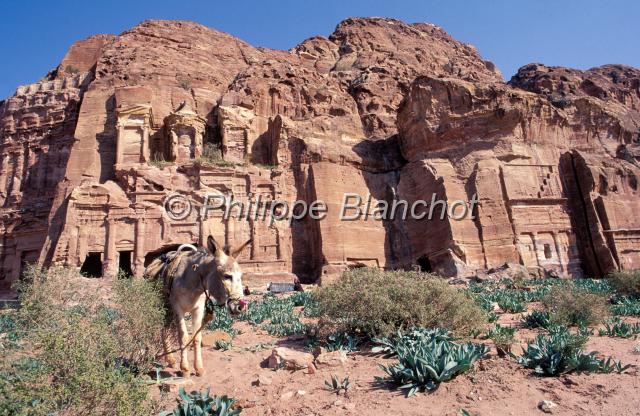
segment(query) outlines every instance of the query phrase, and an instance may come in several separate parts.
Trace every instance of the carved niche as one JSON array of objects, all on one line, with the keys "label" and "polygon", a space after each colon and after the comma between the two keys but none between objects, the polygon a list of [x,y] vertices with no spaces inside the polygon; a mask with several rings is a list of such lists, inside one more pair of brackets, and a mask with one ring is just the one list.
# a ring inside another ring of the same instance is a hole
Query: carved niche
[{"label": "carved niche", "polygon": [[206,121],[205,119],[197,115],[191,108],[188,103],[183,102],[175,111],[168,116],[164,120],[166,136],[166,141],[168,144],[168,159],[177,163],[182,163],[202,156]]}]

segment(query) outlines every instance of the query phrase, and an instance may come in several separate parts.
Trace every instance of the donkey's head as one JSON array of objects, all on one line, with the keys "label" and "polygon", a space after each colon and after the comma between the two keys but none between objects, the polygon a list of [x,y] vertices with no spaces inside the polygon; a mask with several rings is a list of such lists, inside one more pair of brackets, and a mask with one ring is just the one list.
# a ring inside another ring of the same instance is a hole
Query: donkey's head
[{"label": "donkey's head", "polygon": [[246,308],[246,301],[243,300],[242,270],[235,258],[251,243],[250,239],[239,247],[232,250],[224,250],[215,240],[211,235],[207,240],[207,247],[214,259],[206,277],[209,290],[219,305],[225,304],[231,314],[237,315]]}]

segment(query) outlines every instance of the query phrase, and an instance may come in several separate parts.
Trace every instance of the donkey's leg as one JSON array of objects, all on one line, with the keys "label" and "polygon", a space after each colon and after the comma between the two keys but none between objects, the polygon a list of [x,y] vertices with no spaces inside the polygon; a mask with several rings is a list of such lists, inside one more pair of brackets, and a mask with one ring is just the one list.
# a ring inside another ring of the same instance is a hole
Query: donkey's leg
[{"label": "donkey's leg", "polygon": [[180,343],[181,355],[181,359],[180,368],[183,373],[183,377],[189,377],[190,373],[190,368],[188,360],[188,344],[190,339],[188,330],[186,322],[184,318],[184,314],[179,314],[178,319],[179,339]]},{"label": "donkey's leg", "polygon": [[163,348],[165,356],[166,361],[169,366],[175,369],[176,367],[176,360],[174,356],[173,352],[171,352],[172,346],[170,339],[171,335],[170,328],[163,328],[161,336],[162,338]]},{"label": "donkey's leg", "polygon": [[203,365],[202,352],[202,331],[199,329],[202,327],[203,323],[205,309],[204,304],[200,304],[191,312],[192,316],[192,328],[194,335],[195,333],[193,344],[194,342],[194,357],[196,376],[202,376],[206,373]]}]

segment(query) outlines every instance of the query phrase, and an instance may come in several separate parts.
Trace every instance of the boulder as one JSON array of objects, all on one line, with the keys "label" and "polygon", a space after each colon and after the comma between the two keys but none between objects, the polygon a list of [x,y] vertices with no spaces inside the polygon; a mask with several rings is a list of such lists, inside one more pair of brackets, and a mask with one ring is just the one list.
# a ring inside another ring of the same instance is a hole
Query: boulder
[{"label": "boulder", "polygon": [[347,353],[343,350],[337,350],[335,351],[322,353],[317,356],[315,360],[315,364],[317,368],[328,367],[337,367],[344,366],[347,360]]},{"label": "boulder", "polygon": [[541,410],[545,413],[553,413],[557,409],[558,405],[552,401],[547,400],[543,400],[539,402],[538,407]]},{"label": "boulder", "polygon": [[310,374],[315,373],[314,359],[313,355],[308,353],[303,352],[284,347],[273,348],[270,356],[267,359],[267,364],[268,368],[277,369],[283,368],[291,370],[296,370],[307,369]]}]

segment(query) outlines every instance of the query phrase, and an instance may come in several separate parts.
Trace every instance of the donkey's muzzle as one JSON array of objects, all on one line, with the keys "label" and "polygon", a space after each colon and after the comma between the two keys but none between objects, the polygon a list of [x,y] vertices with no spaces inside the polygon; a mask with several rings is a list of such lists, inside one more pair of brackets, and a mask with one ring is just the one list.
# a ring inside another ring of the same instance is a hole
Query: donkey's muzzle
[{"label": "donkey's muzzle", "polygon": [[227,307],[229,311],[232,315],[237,315],[247,309],[247,301],[243,299],[229,299],[227,302]]}]

